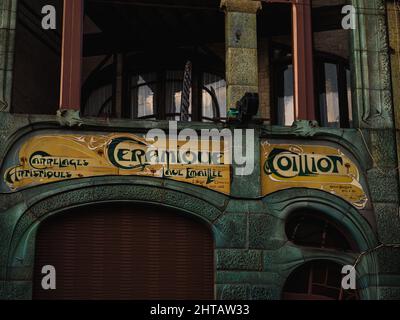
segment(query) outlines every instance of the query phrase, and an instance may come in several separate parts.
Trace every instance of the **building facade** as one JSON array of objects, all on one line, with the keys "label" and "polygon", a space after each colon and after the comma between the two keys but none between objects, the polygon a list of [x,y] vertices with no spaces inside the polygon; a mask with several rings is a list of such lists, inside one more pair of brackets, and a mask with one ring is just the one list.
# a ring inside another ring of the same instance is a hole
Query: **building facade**
[{"label": "building facade", "polygon": [[[0,5],[0,172],[0,299],[264,299],[400,299],[399,139],[400,111],[400,10],[398,1],[369,0],[259,1],[242,0],[98,1],[3,0]],[[181,163],[176,154],[185,140],[184,129],[216,131],[221,145],[223,133],[234,136],[233,150],[244,144],[255,167],[249,174],[240,174],[241,163],[227,163],[224,153],[199,165]],[[161,164],[148,163],[146,134],[153,129],[162,129],[171,140],[156,156],[166,155]],[[258,113],[236,119],[234,109],[246,93],[259,93]],[[342,288],[342,267],[347,265],[356,267],[356,290]],[[57,290],[43,290],[43,266],[56,268]],[[56,29],[44,27],[55,20]]]}]

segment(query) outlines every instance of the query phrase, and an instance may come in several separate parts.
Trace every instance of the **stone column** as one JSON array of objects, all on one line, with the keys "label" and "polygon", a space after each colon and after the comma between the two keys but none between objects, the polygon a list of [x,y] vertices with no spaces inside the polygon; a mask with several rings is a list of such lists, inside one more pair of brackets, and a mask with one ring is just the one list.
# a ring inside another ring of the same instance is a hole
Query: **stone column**
[{"label": "stone column", "polygon": [[352,0],[356,10],[356,28],[352,33],[353,46],[352,48],[354,69],[352,70],[354,75],[355,95],[354,101],[356,105],[354,119],[357,127],[364,128],[388,129],[394,127],[393,110],[391,90],[391,83],[388,40],[386,21],[386,14],[384,0]]},{"label": "stone column", "polygon": [[[387,8],[387,14],[389,37],[389,43],[391,51],[391,67],[393,95],[394,108],[395,124],[396,128],[400,130],[400,3],[396,2],[397,3],[388,1],[386,4]],[[398,132],[398,152],[400,152],[400,132]],[[399,155],[399,161],[400,159],[400,153]]]},{"label": "stone column", "polygon": [[[369,149],[371,165],[367,169],[367,177],[370,193],[370,201],[374,208],[377,225],[377,235],[380,242],[385,246],[371,253],[369,257],[376,258],[379,281],[378,286],[369,283],[370,290],[378,290],[378,299],[400,298],[400,280],[392,276],[399,273],[400,257],[400,250],[390,246],[400,242],[400,222],[399,211],[400,201],[399,196],[400,192],[398,163],[398,155],[396,151],[396,141],[395,112],[392,93],[397,89],[396,84],[391,82],[389,41],[385,0],[352,0],[356,10],[356,29],[352,31],[353,41],[353,81],[355,88],[353,96],[353,111],[355,126],[364,134],[366,147]],[[371,271],[370,276],[374,276]]]},{"label": "stone column", "polygon": [[15,36],[16,14],[17,0],[2,0],[0,3],[0,111],[10,111],[12,87],[12,76],[14,52]]},{"label": "stone column", "polygon": [[226,70],[227,92],[227,109],[235,107],[237,101],[241,99],[246,92],[251,92],[258,93],[258,70],[257,47],[257,12],[261,7],[261,2],[249,0],[221,0],[221,6],[226,14],[225,26],[226,40]]}]

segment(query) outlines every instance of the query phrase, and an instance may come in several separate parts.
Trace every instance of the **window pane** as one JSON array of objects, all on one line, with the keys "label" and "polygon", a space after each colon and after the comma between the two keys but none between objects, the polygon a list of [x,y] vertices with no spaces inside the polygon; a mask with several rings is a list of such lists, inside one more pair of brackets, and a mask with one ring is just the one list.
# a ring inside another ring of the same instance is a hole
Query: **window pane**
[{"label": "window pane", "polygon": [[226,116],[226,81],[220,77],[216,75],[205,73],[203,77],[203,87],[207,88],[207,90],[203,89],[202,94],[202,117],[208,118],[212,119],[216,117],[225,118]]},{"label": "window pane", "polygon": [[321,106],[322,119],[325,126],[332,127],[339,127],[340,125],[339,97],[338,90],[338,84],[337,65],[329,63],[324,63],[325,81],[325,98]]},{"label": "window pane", "polygon": [[288,126],[292,126],[294,119],[294,106],[293,91],[294,93],[293,86],[293,66],[289,65],[284,71],[281,77],[279,86],[284,86],[279,89],[278,104],[278,110],[277,114],[278,124]]},{"label": "window pane", "polygon": [[315,284],[312,287],[312,293],[316,296],[318,296],[330,298],[334,300],[338,300],[340,292],[340,287],[332,288],[326,286]]},{"label": "window pane", "polygon": [[133,118],[139,118],[149,116],[155,114],[155,109],[156,101],[155,97],[156,87],[156,73],[148,73],[150,74],[136,75],[132,78],[131,101],[131,107]]},{"label": "window pane", "polygon": [[183,81],[183,76],[184,72],[183,70],[179,71],[173,70],[175,71],[167,71],[166,75],[166,79],[169,80],[173,80],[177,81],[178,80]]},{"label": "window pane", "polygon": [[109,115],[107,116],[111,116],[112,112],[112,86],[108,85],[100,88],[96,90],[92,93],[88,99],[84,108],[84,116],[91,116],[95,117]]},{"label": "window pane", "polygon": [[289,277],[285,285],[285,292],[298,293],[306,293],[309,291],[310,277],[311,276],[309,270],[308,266],[301,266],[296,272],[289,276]]},{"label": "window pane", "polygon": [[[58,0],[31,0],[17,1],[12,2],[1,0],[0,5],[2,12],[0,27],[1,32],[0,43],[0,61],[1,68],[6,67],[7,77],[0,85],[6,96],[0,98],[6,98],[9,104],[8,94],[12,94],[10,107],[14,113],[31,114],[43,114],[54,115],[57,111],[59,105],[60,95],[61,51],[62,26],[63,12],[63,2]],[[55,7],[57,30],[46,30],[40,27],[42,17],[41,13],[45,5],[51,5]],[[16,19],[16,29],[8,30],[4,24],[6,17],[12,14]],[[8,42],[14,37],[7,38],[8,32],[15,32],[15,46]],[[11,78],[11,61],[7,60],[12,57],[11,52],[14,52],[14,64]],[[12,11],[3,10],[11,4]]]},{"label": "window pane", "polygon": [[350,70],[347,69],[346,72],[347,93],[348,106],[349,122],[351,128],[353,123],[352,104],[352,96],[351,79]]},{"label": "window pane", "polygon": [[[181,102],[183,82],[179,81],[168,81],[166,84],[166,111],[168,120],[175,120],[179,121],[180,119]],[[191,89],[189,99],[190,103],[189,110],[189,114],[193,113],[192,112],[192,91]]]},{"label": "window pane", "polygon": [[344,290],[343,294],[341,294],[341,282],[342,276],[341,272],[342,266],[332,261],[326,260],[317,260],[315,261],[309,262],[299,267],[292,272],[287,279],[283,291],[283,299],[288,300],[338,300],[358,299],[358,295],[357,290]]},{"label": "window pane", "polygon": [[318,212],[312,214],[308,213],[300,214],[289,219],[286,225],[286,230],[287,238],[296,245],[320,248],[330,248],[338,250],[357,250],[352,248],[348,240],[333,223],[323,218],[317,216]]},{"label": "window pane", "polygon": [[137,93],[138,102],[137,117],[141,117],[150,115],[154,114],[154,93],[150,87],[146,85],[140,87],[136,89]]},{"label": "window pane", "polygon": [[316,91],[319,92],[319,112],[320,116],[319,121],[321,126],[330,127],[346,127],[351,120],[349,116],[346,120],[348,110],[347,99],[348,93],[344,81],[345,75],[341,73],[349,62],[351,30],[342,28],[342,22],[343,16],[342,11],[343,6],[352,2],[348,0],[312,0],[313,28],[313,41],[316,65],[318,68],[315,73],[317,81]]},{"label": "window pane", "polygon": [[[262,8],[257,15],[257,35],[258,43],[257,47],[258,57],[259,104],[259,113],[261,118],[265,121],[281,125],[285,124],[284,107],[285,104],[283,92],[274,91],[278,89],[278,81],[280,86],[283,86],[283,76],[278,75],[278,73],[283,73],[282,64],[288,65],[292,64],[292,59],[291,55],[292,51],[292,7],[290,3],[268,3],[262,2]],[[291,125],[293,121],[290,121],[290,115],[287,121],[287,125]],[[289,98],[289,102],[286,103],[290,105],[290,95]],[[292,113],[289,109],[288,113]],[[281,113],[282,116],[277,115]]]}]

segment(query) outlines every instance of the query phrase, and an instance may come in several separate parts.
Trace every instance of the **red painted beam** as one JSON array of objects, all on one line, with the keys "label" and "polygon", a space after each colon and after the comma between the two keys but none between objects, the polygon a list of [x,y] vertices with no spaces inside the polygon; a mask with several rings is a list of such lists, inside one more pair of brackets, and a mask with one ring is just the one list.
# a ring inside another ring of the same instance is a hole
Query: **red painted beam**
[{"label": "red painted beam", "polygon": [[62,50],[61,77],[60,109],[69,109],[78,110],[80,109],[81,91],[81,70],[82,48],[83,26],[83,0],[64,0],[63,23]]},{"label": "red painted beam", "polygon": [[315,108],[314,83],[313,50],[313,38],[312,25],[311,4],[311,0],[260,0],[269,3],[285,3],[292,4],[293,56],[294,78],[294,90],[295,120],[315,120],[316,116]]},{"label": "red painted beam", "polygon": [[311,0],[294,0],[292,7],[293,41],[293,55],[294,77],[294,91],[295,111],[296,113],[295,118],[299,120],[316,120],[314,93],[313,43],[313,41],[311,7]]}]

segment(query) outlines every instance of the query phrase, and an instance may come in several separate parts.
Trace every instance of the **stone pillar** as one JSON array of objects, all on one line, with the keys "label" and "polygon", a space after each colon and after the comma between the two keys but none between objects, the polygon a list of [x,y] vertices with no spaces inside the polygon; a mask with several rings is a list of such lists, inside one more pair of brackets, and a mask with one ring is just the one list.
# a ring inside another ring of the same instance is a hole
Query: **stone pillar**
[{"label": "stone pillar", "polygon": [[356,105],[354,118],[356,126],[362,128],[372,128],[381,129],[394,127],[389,58],[388,37],[386,26],[386,14],[384,0],[352,0],[356,10],[356,28],[352,33],[353,46],[352,48],[354,69],[352,70],[354,75],[353,81],[355,88],[354,101]]},{"label": "stone pillar", "polygon": [[371,255],[376,257],[379,281],[378,286],[371,284],[372,287],[378,290],[378,299],[400,298],[400,280],[391,275],[400,274],[400,249],[393,247],[393,244],[400,243],[400,218],[399,214],[400,200],[399,196],[400,192],[398,155],[396,151],[396,137],[395,116],[397,112],[394,107],[392,93],[398,89],[398,84],[391,83],[389,39],[387,20],[385,1],[381,0],[353,0],[356,10],[356,29],[352,31],[353,75],[353,84],[355,88],[353,92],[353,113],[356,127],[361,128],[360,132],[365,138],[365,146],[369,149],[371,164],[367,170],[367,176],[370,192],[370,200],[375,212],[377,227],[377,235],[380,242],[387,247],[382,247]]},{"label": "stone pillar", "polygon": [[[387,15],[389,35],[389,42],[391,50],[391,67],[393,95],[394,109],[395,123],[395,127],[400,130],[400,3],[396,2],[397,3],[388,1],[386,4],[387,8]],[[398,132],[398,152],[400,152],[400,132]],[[399,158],[400,160],[400,153]]]},{"label": "stone pillar", "polygon": [[258,70],[257,47],[257,12],[261,7],[261,2],[249,0],[221,0],[221,6],[226,14],[225,26],[226,40],[226,70],[227,92],[227,109],[235,107],[237,101],[241,99],[246,92],[251,92],[258,93]]},{"label": "stone pillar", "polygon": [[14,52],[15,36],[16,14],[17,0],[2,0],[0,3],[0,111],[9,111],[10,109],[12,89],[12,76]]}]

